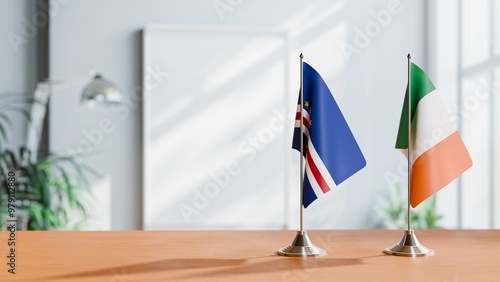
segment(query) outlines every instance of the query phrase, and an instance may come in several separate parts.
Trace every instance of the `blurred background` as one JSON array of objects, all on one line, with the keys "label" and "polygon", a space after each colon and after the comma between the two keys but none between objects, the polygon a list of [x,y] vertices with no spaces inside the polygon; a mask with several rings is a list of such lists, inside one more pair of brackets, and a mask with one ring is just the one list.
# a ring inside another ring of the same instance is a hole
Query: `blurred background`
[{"label": "blurred background", "polygon": [[[322,75],[338,103],[367,160],[365,168],[312,204],[304,213],[305,229],[343,229],[404,228],[406,208],[406,158],[394,147],[407,77],[407,53],[430,76],[449,110],[447,117],[455,120],[474,163],[471,169],[412,212],[417,228],[481,229],[500,228],[500,98],[500,2],[493,0],[442,0],[311,1],[217,0],[162,1],[154,0],[1,0],[0,5],[0,121],[3,174],[15,168],[21,187],[16,195],[26,216],[28,229],[130,230],[140,229],[298,229],[299,193],[299,154],[290,148],[299,84],[299,54]],[[121,96],[119,103],[102,103],[102,96],[87,104],[81,95],[96,70]],[[33,150],[29,132],[39,134],[40,151]],[[47,106],[36,97],[35,92],[47,94]],[[6,190],[2,188],[2,202],[6,203]]]}]

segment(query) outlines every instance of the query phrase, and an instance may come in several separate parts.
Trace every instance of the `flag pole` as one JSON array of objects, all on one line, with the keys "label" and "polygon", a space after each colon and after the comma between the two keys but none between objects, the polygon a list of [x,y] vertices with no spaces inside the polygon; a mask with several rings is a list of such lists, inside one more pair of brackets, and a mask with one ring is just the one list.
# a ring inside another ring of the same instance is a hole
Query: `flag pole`
[{"label": "flag pole", "polygon": [[300,189],[300,225],[293,242],[289,245],[278,250],[277,254],[281,256],[301,257],[318,256],[326,255],[326,251],[314,245],[309,238],[306,231],[303,228],[303,193],[304,171],[304,149],[303,126],[303,77],[303,55],[301,52],[300,56],[300,92],[299,96],[300,110],[300,120],[299,124],[300,128]]},{"label": "flag pole", "polygon": [[407,134],[408,156],[407,158],[408,162],[408,176],[407,178],[408,182],[407,186],[408,190],[407,209],[407,222],[408,226],[406,230],[411,231],[411,208],[410,204],[411,188],[411,152],[410,147],[411,141],[410,143],[411,137],[411,117],[412,119],[411,110],[411,71],[411,55],[412,54],[408,53],[407,58],[407,72],[408,78],[407,76],[408,94],[408,100],[407,104],[408,108]]},{"label": "flag pole", "polygon": [[303,55],[301,52],[300,57],[300,124],[300,173],[300,200],[299,204],[300,214],[300,232],[304,231],[303,226],[303,190],[304,170],[304,154],[303,150],[304,146],[303,129],[303,104],[304,106],[303,95]]},{"label": "flag pole", "polygon": [[412,115],[411,100],[411,56],[408,52],[407,59],[408,69],[407,71],[408,77],[407,88],[408,86],[407,96],[408,100],[407,103],[408,111],[407,115],[408,121],[407,126],[408,168],[408,183],[407,228],[399,244],[386,248],[383,252],[390,255],[413,257],[431,256],[434,255],[434,250],[425,247],[424,245],[420,244],[414,232],[411,228],[411,207],[410,203],[411,193],[411,152],[410,148],[411,140],[411,129],[412,131],[411,122]]}]

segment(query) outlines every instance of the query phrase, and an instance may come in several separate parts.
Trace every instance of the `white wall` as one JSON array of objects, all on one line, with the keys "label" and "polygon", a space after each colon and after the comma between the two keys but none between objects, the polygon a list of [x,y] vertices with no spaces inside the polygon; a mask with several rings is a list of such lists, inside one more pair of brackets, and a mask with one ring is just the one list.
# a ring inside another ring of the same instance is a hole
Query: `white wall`
[{"label": "white wall", "polygon": [[[65,150],[70,146],[73,150],[92,151],[84,156],[85,162],[101,173],[103,177],[95,180],[97,215],[103,217],[97,221],[96,229],[137,229],[141,227],[141,119],[140,102],[133,99],[141,82],[141,31],[146,24],[153,23],[242,26],[280,28],[289,32],[291,37],[291,53],[298,53],[292,59],[292,74],[298,74],[298,64],[293,64],[299,52],[304,52],[308,62],[322,74],[341,107],[367,158],[368,166],[338,190],[329,193],[321,199],[322,203],[307,209],[307,228],[370,228],[376,192],[388,184],[385,177],[389,172],[398,174],[399,153],[393,149],[406,80],[406,54],[411,51],[415,62],[426,68],[424,1],[400,1],[401,12],[395,14],[381,27],[375,23],[373,12],[388,9],[388,0],[366,1],[229,1],[235,5],[223,13],[217,13],[213,3],[228,3],[224,0],[186,1],[167,1],[73,0],[62,6],[59,13],[52,18],[50,33],[51,76],[64,77],[79,73],[91,65],[118,84],[130,102],[126,112],[117,113],[105,108],[90,110],[77,104],[81,90],[77,87],[54,93],[51,101],[50,128],[50,141],[52,149]],[[99,132],[99,122],[108,118],[114,126],[111,133]],[[348,61],[341,51],[342,42],[357,48]],[[358,38],[358,29],[373,28],[373,37]],[[195,67],[197,62],[185,62]],[[86,148],[82,144],[93,144]]]},{"label": "white wall", "polygon": [[[36,79],[36,31],[27,28],[35,11],[35,5],[34,1],[4,0],[0,2],[0,61],[2,65],[0,69],[0,92],[30,93],[35,89]],[[20,144],[24,144],[24,138],[26,130],[26,120],[18,114],[12,114],[12,118],[15,126],[10,131],[8,143],[10,148],[16,149]]]}]

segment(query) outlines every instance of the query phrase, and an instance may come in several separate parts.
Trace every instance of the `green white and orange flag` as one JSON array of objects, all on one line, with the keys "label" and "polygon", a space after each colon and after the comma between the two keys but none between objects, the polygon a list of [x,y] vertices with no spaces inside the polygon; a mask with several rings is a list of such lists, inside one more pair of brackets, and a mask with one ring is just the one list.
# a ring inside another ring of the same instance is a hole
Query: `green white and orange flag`
[{"label": "green white and orange flag", "polygon": [[[446,109],[433,84],[424,71],[411,62],[411,127],[409,161],[411,168],[410,205],[414,207],[447,185],[465,171],[472,166],[472,160],[459,134],[455,123],[446,118]],[[396,149],[408,149],[408,92],[406,92],[396,143]]]}]

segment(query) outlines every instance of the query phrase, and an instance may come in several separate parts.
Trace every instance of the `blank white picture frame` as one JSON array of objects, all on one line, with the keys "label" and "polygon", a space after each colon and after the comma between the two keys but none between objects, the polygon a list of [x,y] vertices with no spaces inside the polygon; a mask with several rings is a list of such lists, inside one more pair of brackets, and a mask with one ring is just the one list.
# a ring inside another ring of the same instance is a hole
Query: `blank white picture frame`
[{"label": "blank white picture frame", "polygon": [[147,25],[143,32],[143,100],[142,105],[143,229],[282,229],[286,227],[287,208],[287,159],[290,151],[293,122],[287,105],[294,105],[290,100],[287,34],[283,31],[240,27],[164,25]]}]

